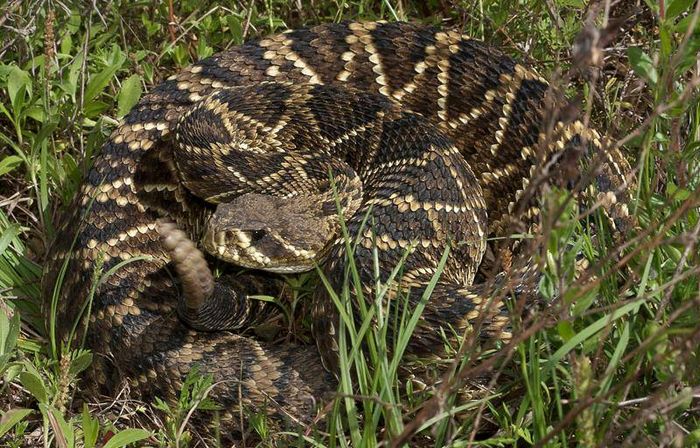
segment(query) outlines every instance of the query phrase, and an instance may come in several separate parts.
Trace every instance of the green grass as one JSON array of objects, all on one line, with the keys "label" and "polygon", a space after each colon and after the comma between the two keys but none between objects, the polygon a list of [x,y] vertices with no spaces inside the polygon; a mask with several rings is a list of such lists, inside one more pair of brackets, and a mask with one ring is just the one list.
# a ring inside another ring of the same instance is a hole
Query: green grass
[{"label": "green grass", "polygon": [[[340,336],[341,372],[338,399],[326,409],[328,426],[301,435],[278,432],[264,417],[252,417],[246,445],[370,446],[406,440],[409,446],[608,446],[616,444],[651,446],[694,446],[700,443],[699,401],[700,283],[700,98],[698,6],[690,0],[624,2],[608,10],[576,0],[519,0],[466,2],[375,0],[295,2],[273,0],[217,4],[208,0],[175,2],[175,24],[170,26],[168,3],[112,1],[96,9],[90,2],[24,2],[11,0],[0,8],[0,376],[0,443],[4,446],[125,446],[140,439],[151,445],[186,446],[201,444],[199,426],[189,423],[191,409],[202,404],[210,383],[205,378],[193,377],[178,403],[140,403],[126,397],[87,397],[80,393],[79,374],[90,363],[91,353],[76,350],[59,357],[51,345],[40,310],[39,281],[47,245],[54,238],[56,218],[67,208],[89,163],[118,121],[147,89],[193,61],[251,38],[304,25],[347,19],[407,19],[463,29],[465,33],[504,47],[509,54],[534,65],[556,85],[560,79],[570,96],[583,98],[583,115],[624,149],[639,179],[630,193],[629,209],[639,226],[615,240],[600,209],[585,214],[567,202],[566,193],[552,188],[541,195],[547,225],[537,240],[544,277],[539,286],[546,305],[517,321],[514,341],[496,348],[467,345],[447,348],[454,358],[454,374],[424,391],[398,374],[407,361],[400,356],[420,311],[397,306],[388,313],[375,303],[363,310],[358,320],[349,318],[349,290],[355,274],[351,264],[347,285],[332,296],[343,316]],[[587,62],[586,51],[572,57],[572,47],[584,41],[586,25],[600,29],[599,38],[607,42],[601,67],[569,71],[575,61]],[[390,318],[401,322],[396,339],[386,338]],[[487,420],[496,431],[476,431]],[[579,253],[584,255],[589,266],[581,272]],[[620,29],[616,18],[632,14]],[[380,284],[376,295],[387,293]]]}]

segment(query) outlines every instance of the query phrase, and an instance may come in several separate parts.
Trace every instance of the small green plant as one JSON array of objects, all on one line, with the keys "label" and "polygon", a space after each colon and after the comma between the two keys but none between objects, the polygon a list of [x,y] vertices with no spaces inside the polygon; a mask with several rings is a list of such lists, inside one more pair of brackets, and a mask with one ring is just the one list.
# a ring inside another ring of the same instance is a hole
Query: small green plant
[{"label": "small green plant", "polygon": [[162,444],[175,447],[187,447],[191,442],[192,436],[187,429],[188,422],[195,410],[210,411],[216,411],[220,409],[208,395],[214,386],[211,376],[201,375],[198,368],[193,368],[188,374],[182,386],[178,400],[173,406],[156,397],[154,407],[165,414],[165,425],[160,434],[160,440]]},{"label": "small green plant", "polygon": [[[81,446],[88,448],[96,447],[99,435],[104,434],[104,447],[119,448],[150,437],[151,432],[141,429],[127,429],[123,431],[114,431],[101,427],[97,419],[91,416],[85,404],[82,413],[67,417],[65,406],[69,387],[74,384],[80,372],[91,363],[91,353],[81,350],[74,351],[62,358],[60,369],[55,371],[45,364],[46,358],[35,356],[33,360],[28,359],[17,349],[20,329],[19,313],[15,312],[11,319],[0,309],[0,374],[3,379],[1,391],[5,392],[15,381],[22,386],[36,401],[44,429],[43,445],[48,446],[52,444],[62,447],[70,448]],[[30,421],[26,419],[36,413],[36,409],[15,407],[0,414],[0,440],[6,441],[9,446],[24,446],[23,439]]]}]

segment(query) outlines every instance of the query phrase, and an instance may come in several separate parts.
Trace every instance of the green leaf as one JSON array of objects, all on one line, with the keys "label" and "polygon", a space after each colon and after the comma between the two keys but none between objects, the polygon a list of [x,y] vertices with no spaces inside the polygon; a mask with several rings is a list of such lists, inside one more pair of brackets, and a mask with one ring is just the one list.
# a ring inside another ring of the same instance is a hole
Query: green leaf
[{"label": "green leaf", "polygon": [[64,91],[70,96],[73,103],[77,102],[76,101],[76,95],[79,79],[80,74],[82,67],[83,61],[83,57],[82,53],[75,57],[70,65],[67,76],[65,76],[63,81],[60,85],[60,88]]},{"label": "green leaf", "polygon": [[203,59],[212,55],[214,51],[212,47],[208,46],[204,37],[201,37],[198,42],[197,51],[197,56],[199,59]]},{"label": "green leaf", "polygon": [[667,9],[666,8],[665,20],[669,21],[674,19],[687,10],[691,5],[695,3],[695,0],[674,0],[669,3]]},{"label": "green leaf", "polygon": [[0,354],[10,354],[16,345],[20,328],[20,323],[19,314],[16,310],[11,318],[9,318],[4,311],[0,311]]},{"label": "green leaf", "polygon": [[639,308],[643,302],[642,300],[636,300],[620,307],[609,315],[602,317],[585,328],[570,339],[549,358],[545,371],[551,371],[556,363],[558,362],[575,347],[592,337],[606,326],[611,324],[618,319]]},{"label": "green leaf", "polygon": [[111,437],[107,443],[102,448],[115,448],[124,447],[128,445],[150,437],[152,434],[148,431],[141,429],[132,428],[130,429],[126,429],[118,433]]},{"label": "green leaf", "polygon": [[125,116],[138,101],[142,93],[142,84],[140,75],[134,74],[125,81],[123,82],[121,90],[118,97],[118,101],[117,116],[121,118],[121,117]]},{"label": "green leaf", "polygon": [[23,367],[21,363],[17,362],[8,364],[5,368],[4,377],[3,379],[9,383],[11,381],[18,377],[19,373],[23,372]]},{"label": "green leaf", "polygon": [[669,182],[666,189],[667,191],[667,196],[672,200],[683,201],[689,198],[691,194],[689,190],[680,188],[673,182]]},{"label": "green leaf", "polygon": [[575,332],[571,323],[567,321],[562,321],[557,324],[557,330],[560,336],[565,342],[569,340],[575,336]]},{"label": "green leaf", "polygon": [[87,404],[84,404],[82,414],[83,443],[85,448],[94,448],[96,444],[97,439],[99,435],[99,421],[95,418],[91,417]]},{"label": "green leaf", "polygon": [[14,66],[15,65],[4,64],[0,63],[0,83],[6,83],[8,77]]},{"label": "green leaf", "polygon": [[670,27],[664,23],[659,28],[659,37],[661,53],[662,60],[666,60],[670,57],[672,50],[672,39]]},{"label": "green leaf", "polygon": [[31,97],[31,79],[28,73],[13,65],[8,76],[7,85],[8,95],[14,111],[16,112],[21,109],[24,103],[25,93]]},{"label": "green leaf", "polygon": [[36,373],[26,370],[19,374],[19,379],[22,386],[26,388],[40,403],[44,403],[48,402],[46,388],[41,378],[36,374]]},{"label": "green leaf", "polygon": [[654,13],[658,15],[659,11],[659,6],[658,1],[654,0],[644,0],[644,2],[650,10]]},{"label": "green leaf", "polygon": [[147,83],[152,84],[154,81],[154,68],[153,64],[147,62],[143,62],[141,65],[145,79]]},{"label": "green leaf", "polygon": [[556,3],[559,7],[571,7],[580,8],[584,6],[584,4],[583,0],[557,0]]},{"label": "green leaf", "polygon": [[30,117],[39,123],[43,123],[46,119],[46,114],[43,108],[35,105],[36,106],[30,106],[25,112],[26,116]]},{"label": "green leaf", "polygon": [[565,303],[575,300],[574,306],[572,312],[572,316],[580,316],[592,305],[598,294],[598,287],[592,288],[584,293],[581,292],[581,288],[575,286],[571,286],[564,292],[564,299]]},{"label": "green leaf", "polygon": [[69,33],[73,34],[79,31],[82,18],[80,12],[76,10],[72,12],[69,20],[66,25],[66,29]]},{"label": "green leaf", "polygon": [[241,24],[241,19],[234,15],[230,15],[226,17],[226,21],[228,25],[234,41],[237,45],[238,44],[242,43],[243,39],[243,28]]},{"label": "green leaf", "polygon": [[[0,357],[0,376],[4,375],[6,368],[7,363],[8,363],[11,358],[11,354],[1,354]],[[7,378],[3,378],[4,380],[9,382],[10,380]]]},{"label": "green leaf", "polygon": [[112,79],[117,71],[121,68],[127,57],[122,53],[119,53],[114,62],[106,67],[101,71],[90,78],[85,91],[85,101],[86,103],[90,102],[105,89]]},{"label": "green leaf", "polygon": [[60,44],[60,54],[66,55],[70,55],[72,47],[73,47],[73,40],[70,34],[66,33],[62,36]]},{"label": "green leaf", "polygon": [[91,363],[93,358],[91,353],[88,351],[82,351],[75,356],[72,360],[69,370],[72,375],[76,375],[85,370]]},{"label": "green leaf", "polygon": [[177,65],[181,67],[187,65],[190,61],[189,54],[185,45],[183,44],[177,44],[172,50],[172,55]]},{"label": "green leaf", "polygon": [[10,430],[18,423],[23,420],[26,416],[33,412],[32,409],[20,408],[14,408],[4,413],[0,418],[0,438],[4,435]]},{"label": "green leaf", "polygon": [[65,418],[60,411],[52,406],[40,404],[40,408],[42,412],[49,420],[55,436],[58,447],[74,448],[75,444],[75,432],[73,426],[67,422]]},{"label": "green leaf", "polygon": [[10,245],[16,246],[18,240],[17,238],[21,231],[19,224],[10,224],[4,231],[0,236],[0,253],[4,253]]},{"label": "green leaf", "polygon": [[[101,114],[108,109],[109,109],[110,105],[103,101],[98,100],[94,100],[85,105],[83,111],[84,115],[89,119],[98,117]],[[95,126],[94,121],[90,124],[87,119],[83,121],[83,126],[91,127]]]},{"label": "green leaf", "polygon": [[651,58],[639,47],[630,47],[628,50],[628,58],[635,72],[651,84],[655,85],[658,80],[658,74]]},{"label": "green leaf", "polygon": [[692,14],[685,17],[678,22],[675,27],[675,32],[682,34],[685,34],[688,30],[689,27],[693,20],[693,16]]}]

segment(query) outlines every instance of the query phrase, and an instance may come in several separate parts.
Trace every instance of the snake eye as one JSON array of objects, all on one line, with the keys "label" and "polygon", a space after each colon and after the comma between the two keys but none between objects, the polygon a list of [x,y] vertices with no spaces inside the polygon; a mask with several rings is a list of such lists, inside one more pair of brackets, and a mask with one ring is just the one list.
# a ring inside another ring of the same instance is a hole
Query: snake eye
[{"label": "snake eye", "polygon": [[259,229],[257,230],[253,230],[249,232],[251,240],[251,242],[256,242],[263,238],[264,237],[266,233],[264,230]]}]

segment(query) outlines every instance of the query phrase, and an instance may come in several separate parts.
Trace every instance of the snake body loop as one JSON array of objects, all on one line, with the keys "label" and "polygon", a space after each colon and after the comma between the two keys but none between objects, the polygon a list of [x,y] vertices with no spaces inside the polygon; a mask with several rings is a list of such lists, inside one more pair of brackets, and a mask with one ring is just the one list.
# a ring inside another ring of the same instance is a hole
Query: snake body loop
[{"label": "snake body loop", "polygon": [[[577,122],[559,122],[545,133],[545,98],[548,86],[541,77],[488,45],[453,32],[405,23],[348,22],[292,31],[251,42],[198,62],[156,87],[138,103],[114,131],[95,160],[50,252],[44,283],[48,307],[64,261],[68,264],[58,307],[59,338],[66,338],[76,318],[82,320],[88,347],[98,354],[91,373],[99,384],[114,385],[127,378],[140,394],[175,397],[186,374],[196,365],[222,383],[213,397],[233,413],[240,404],[309,422],[317,403],[335,390],[333,375],[323,368],[316,347],[261,341],[243,331],[253,314],[273,312],[249,296],[280,292],[280,281],[265,275],[211,277],[207,267],[214,259],[275,272],[299,272],[320,263],[336,286],[343,283],[348,255],[338,235],[337,205],[343,210],[350,234],[360,241],[354,255],[368,299],[376,281],[372,254],[376,249],[383,281],[408,250],[399,283],[410,291],[409,302],[415,304],[429,284],[446,249],[450,254],[407,350],[417,353],[434,352],[442,345],[441,329],[460,332],[479,319],[483,338],[510,338],[503,303],[490,301],[484,285],[472,284],[489,236],[502,237],[514,221],[526,230],[536,219],[536,208],[523,196],[543,157],[573,149],[600,148],[598,135]],[[331,372],[337,368],[337,317],[335,306],[320,292],[314,303],[313,330],[319,350]],[[96,267],[106,272],[119,265],[115,274],[103,279],[89,308],[85,304]],[[619,174],[625,168],[615,165],[605,173]],[[205,258],[191,241],[210,254]]]}]

